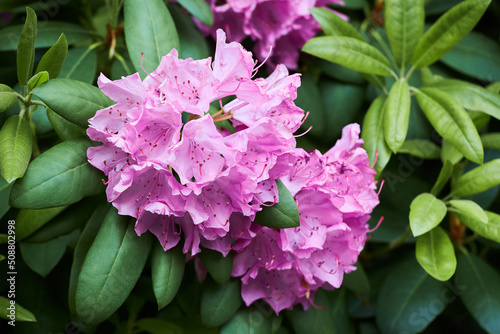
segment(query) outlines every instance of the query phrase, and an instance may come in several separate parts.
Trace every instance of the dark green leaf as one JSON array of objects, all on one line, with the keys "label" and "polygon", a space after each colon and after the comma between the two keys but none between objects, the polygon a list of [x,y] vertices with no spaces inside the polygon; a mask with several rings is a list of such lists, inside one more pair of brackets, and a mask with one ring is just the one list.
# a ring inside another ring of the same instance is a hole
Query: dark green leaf
[{"label": "dark green leaf", "polygon": [[[377,302],[376,311],[376,320],[382,332],[386,334],[406,333],[411,334],[416,333],[421,331],[431,323],[437,315],[443,311],[445,307],[445,303],[441,301],[442,292],[445,287],[443,283],[436,280],[427,274],[420,266],[414,258],[410,258],[398,265],[386,278],[380,290]],[[424,317],[419,311],[423,309],[426,312]],[[440,303],[435,303],[436,299]]]},{"label": "dark green leaf", "polygon": [[158,67],[162,57],[169,53],[174,48],[180,50],[179,41],[175,25],[169,12],[166,6],[162,0],[151,0],[144,2],[132,0],[124,0],[125,37],[130,57],[136,69],[140,74],[143,79],[146,75],[141,68],[141,53],[144,53],[143,66],[149,73]]},{"label": "dark green leaf", "polygon": [[406,138],[408,129],[410,114],[410,102],[411,104],[408,82],[404,79],[399,79],[392,87],[389,93],[386,103],[384,119],[384,133],[385,139],[388,145],[394,153],[397,153],[399,148],[402,146]]},{"label": "dark green leaf", "polygon": [[65,252],[66,248],[66,244],[63,240],[57,239],[53,239],[53,240],[41,243],[30,243],[24,242],[20,243],[20,251],[24,261],[32,270],[44,277],[50,273],[54,267],[58,264]]},{"label": "dark green leaf", "polygon": [[17,115],[9,117],[0,130],[0,168],[2,176],[8,183],[10,183],[24,175],[28,166],[32,152],[32,133],[29,122],[25,119]]},{"label": "dark green leaf", "polygon": [[88,128],[88,119],[94,116],[97,110],[103,109],[114,103],[96,87],[83,82],[70,79],[54,79],[35,89],[33,93],[49,106],[49,108],[67,120],[84,128]]},{"label": "dark green leaf", "polygon": [[491,132],[493,133],[488,133],[481,135],[481,140],[484,148],[487,149],[491,149],[500,150],[500,133],[498,132],[495,133]]},{"label": "dark green leaf", "polygon": [[191,14],[207,26],[211,27],[214,21],[214,17],[210,5],[206,1],[202,0],[178,0],[177,2],[183,7]]},{"label": "dark green leaf", "polygon": [[366,81],[363,76],[359,73],[355,71],[342,66],[338,64],[334,63],[321,59],[314,59],[314,65],[320,68],[323,73],[324,74],[339,81],[352,84],[363,85]]},{"label": "dark green leaf", "polygon": [[468,310],[482,327],[491,334],[500,332],[500,317],[497,316],[500,314],[500,276],[495,269],[481,259],[472,254],[463,254],[458,260],[457,277],[458,281],[462,286],[460,297]]},{"label": "dark green leaf", "polygon": [[43,71],[48,71],[50,79],[54,79],[58,77],[66,57],[68,50],[68,43],[66,37],[62,33],[57,41],[43,56],[38,64],[36,69],[36,73]]},{"label": "dark green leaf", "polygon": [[73,204],[85,197],[99,193],[104,190],[102,182],[102,173],[88,163],[86,153],[91,144],[88,140],[84,139],[66,141],[51,148],[32,161],[24,177],[15,183],[10,196],[10,203],[12,207],[38,209]]},{"label": "dark green leaf", "polygon": [[[17,303],[16,304],[14,299],[8,299],[4,297],[0,296],[0,318],[7,319],[9,322],[13,320],[17,321],[36,322],[36,318],[34,314],[27,310]],[[9,317],[10,313],[10,309],[8,308],[13,308],[15,311],[15,318],[13,319]],[[14,301],[14,307],[11,306]]]},{"label": "dark green leaf", "polygon": [[59,78],[64,78],[77,80],[82,81],[89,84],[93,83],[96,74],[97,66],[97,54],[95,49],[91,49],[86,47],[80,48],[74,48],[69,50],[66,58],[59,74]]},{"label": "dark green leaf", "polygon": [[[310,134],[317,137],[321,137],[324,132],[326,124],[325,120],[326,116],[323,106],[319,89],[312,74],[306,73],[301,78],[301,85],[297,90],[297,98],[295,101],[296,105],[306,111],[310,111],[310,113],[303,125],[306,129],[312,126]],[[331,90],[332,89],[328,89],[330,94]]]},{"label": "dark green leaf", "polygon": [[223,334],[232,334],[236,333],[241,334],[272,334],[272,318],[268,316],[264,315],[258,310],[255,308],[252,307],[248,308],[244,308],[237,312],[227,323],[222,326],[220,333]]},{"label": "dark green leaf", "polygon": [[416,68],[421,68],[429,65],[433,63],[443,56],[471,31],[486,10],[492,0],[469,0],[461,3],[451,9],[438,19],[424,35],[417,44],[413,58],[413,63]]},{"label": "dark green leaf", "polygon": [[9,204],[9,200],[10,192],[13,186],[13,183],[9,183],[4,179],[0,176],[0,218],[2,218],[7,211],[8,211],[10,207]]},{"label": "dark green leaf", "polygon": [[500,243],[500,215],[493,212],[488,211],[484,211],[487,217],[487,221],[476,219],[470,216],[466,216],[459,215],[460,220],[469,228],[473,231],[479,235],[483,237]]},{"label": "dark green leaf", "polygon": [[446,281],[452,277],[456,270],[457,262],[453,245],[448,235],[444,230],[437,226],[430,231],[418,237],[416,245],[416,256],[417,260],[426,272],[437,280]]},{"label": "dark green leaf", "polygon": [[[194,59],[202,59],[211,56],[208,45],[207,40],[200,32],[191,18],[183,13],[182,9],[177,6],[168,6],[174,20],[179,37],[180,49],[180,55],[185,59],[190,57]],[[203,0],[202,2],[206,4]]]},{"label": "dark green leaf", "polygon": [[50,109],[47,109],[47,116],[53,128],[61,140],[67,140],[80,138],[86,136],[85,129],[67,120],[61,116]]},{"label": "dark green leaf", "polygon": [[[344,0],[343,3],[344,3],[341,8],[358,9],[362,9],[368,6],[366,0]],[[340,7],[340,4],[336,4],[339,5]],[[336,5],[334,4],[333,4],[334,6]]]},{"label": "dark green leaf", "polygon": [[149,235],[137,236],[133,224],[129,224],[129,218],[125,216],[120,216],[115,209],[111,209],[107,214],[97,235],[85,258],[77,283],[75,303],[77,313],[82,321],[88,325],[97,325],[109,317],[121,306],[132,290],[140,276],[147,259],[151,246],[151,239]]},{"label": "dark green leaf", "polygon": [[173,299],[179,289],[184,273],[185,261],[185,257],[180,247],[175,247],[165,252],[159,243],[155,243],[153,247],[151,263],[151,272],[153,289],[158,305],[158,309],[161,309],[168,305]]},{"label": "dark green leaf", "polygon": [[339,17],[336,13],[328,9],[315,7],[309,10],[313,16],[320,25],[326,35],[334,36],[338,36],[351,37],[359,40],[364,41],[360,33],[350,24],[343,19]]},{"label": "dark green leaf", "polygon": [[0,112],[6,111],[8,109],[14,105],[17,100],[16,94],[15,93],[13,89],[6,85],[2,84],[0,84]]},{"label": "dark green leaf", "polygon": [[329,301],[324,291],[318,290],[315,294],[314,304],[325,309],[318,309],[310,306],[306,312],[300,307],[296,307],[293,311],[285,312],[296,333],[329,333],[336,334],[334,318],[328,310],[330,310],[329,305]]},{"label": "dark green leaf", "polygon": [[241,283],[239,279],[235,280],[230,280],[223,285],[213,284],[206,284],[203,290],[201,300],[201,317],[202,323],[209,327],[217,327],[222,325],[230,319],[236,312],[243,302],[241,298]]},{"label": "dark green leaf", "polygon": [[288,228],[300,226],[300,219],[296,203],[293,197],[289,191],[281,181],[277,178],[276,183],[278,190],[279,198],[277,203],[269,207],[264,207],[262,211],[257,213],[254,223],[273,228]]},{"label": "dark green leaf", "polygon": [[155,318],[141,318],[135,324],[139,332],[146,332],[150,334],[183,334],[185,333],[183,328],[171,322]]},{"label": "dark green leaf", "polygon": [[351,272],[344,276],[343,284],[348,288],[360,294],[370,294],[370,283],[367,275],[360,263],[354,265],[357,269]]},{"label": "dark green leaf", "polygon": [[473,195],[484,191],[500,184],[500,159],[495,159],[480,166],[462,175],[452,187],[452,194],[457,197],[463,197]]},{"label": "dark green leaf", "polygon": [[433,15],[440,14],[446,11],[463,1],[464,0],[428,0],[430,1],[426,1],[425,7],[425,11],[427,15]]},{"label": "dark green leaf", "polygon": [[34,124],[36,134],[39,139],[44,138],[48,136],[53,136],[53,129],[52,125],[49,120],[47,114],[47,108],[38,104],[34,113],[32,114],[31,123]]},{"label": "dark green leaf", "polygon": [[444,163],[437,180],[432,189],[431,192],[433,195],[438,196],[450,178],[453,172],[453,165],[449,160],[445,160]]},{"label": "dark green leaf", "polygon": [[203,249],[198,255],[203,264],[212,277],[218,284],[222,285],[228,282],[230,278],[233,267],[233,258],[231,253],[224,257],[220,252],[214,250],[208,249]]},{"label": "dark green leaf", "polygon": [[386,57],[375,48],[364,42],[351,37],[327,36],[322,37],[317,37],[310,40],[303,46],[302,51],[318,57],[341,65],[356,71],[371,74],[387,76],[391,75],[391,66]]},{"label": "dark green leaf", "polygon": [[461,216],[463,215],[479,221],[485,224],[489,223],[488,222],[488,217],[482,208],[478,204],[473,201],[469,200],[450,200],[448,203],[456,209]]},{"label": "dark green leaf", "polygon": [[397,0],[385,0],[385,28],[393,53],[395,59],[398,65],[404,68],[409,64],[416,46],[424,30],[425,13],[424,10],[424,0],[407,0],[403,1]]},{"label": "dark green leaf", "polygon": [[61,207],[57,207],[39,210],[21,209],[17,215],[16,220],[16,240],[20,241],[26,238],[36,231],[51,220],[65,209],[66,209],[66,205]]},{"label": "dark green leaf", "polygon": [[416,96],[419,104],[428,119],[435,129],[444,139],[448,141],[461,153],[468,159],[474,162],[482,163],[484,155],[482,144],[477,131],[472,121],[469,116],[461,106],[449,95],[435,88],[423,88],[418,91]]},{"label": "dark green leaf", "polygon": [[439,159],[441,155],[441,149],[435,144],[432,141],[424,139],[411,139],[405,141],[398,151],[398,153],[406,153],[420,158],[427,159]]},{"label": "dark green leaf", "polygon": [[430,193],[422,193],[413,200],[410,206],[410,212],[409,217],[411,230],[414,236],[419,236],[431,230],[441,222],[445,216],[447,211],[445,203]]},{"label": "dark green leaf", "polygon": [[370,158],[370,164],[373,164],[377,153],[378,152],[377,162],[375,166],[376,173],[381,173],[384,168],[389,161],[392,153],[385,140],[384,135],[384,112],[386,99],[386,95],[382,95],[373,101],[365,116],[363,124],[361,136],[364,141],[364,147]]},{"label": "dark green leaf", "polygon": [[21,34],[19,38],[17,49],[17,72],[18,80],[21,86],[25,86],[32,75],[35,56],[35,42],[37,35],[37,17],[35,11],[27,6],[26,11],[26,20]]},{"label": "dark green leaf", "polygon": [[27,84],[29,90],[33,90],[35,88],[48,81],[49,79],[49,73],[46,71],[36,73],[33,77],[31,77]]}]

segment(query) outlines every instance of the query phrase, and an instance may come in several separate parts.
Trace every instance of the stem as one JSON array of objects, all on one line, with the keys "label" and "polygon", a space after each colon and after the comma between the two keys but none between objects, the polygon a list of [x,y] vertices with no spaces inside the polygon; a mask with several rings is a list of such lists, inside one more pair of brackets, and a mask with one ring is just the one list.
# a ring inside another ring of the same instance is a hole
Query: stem
[{"label": "stem", "polygon": [[404,244],[405,241],[410,237],[412,233],[410,229],[409,225],[408,225],[405,230],[402,234],[392,241],[385,247],[377,251],[370,254],[367,254],[368,259],[380,257],[399,247]]},{"label": "stem", "polygon": [[412,66],[408,72],[407,73],[405,77],[406,80],[410,80],[409,79],[414,71],[415,71],[416,68],[412,65]]},{"label": "stem", "polygon": [[128,75],[132,74],[126,63],[124,59],[120,54],[115,51],[114,53],[114,57],[116,57],[120,62]]}]

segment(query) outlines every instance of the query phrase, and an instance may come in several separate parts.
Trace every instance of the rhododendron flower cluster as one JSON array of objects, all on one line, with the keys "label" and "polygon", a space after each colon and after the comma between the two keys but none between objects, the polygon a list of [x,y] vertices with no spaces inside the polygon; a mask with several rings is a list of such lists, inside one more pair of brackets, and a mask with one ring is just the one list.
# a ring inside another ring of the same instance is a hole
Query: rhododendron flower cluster
[{"label": "rhododendron flower cluster", "polygon": [[[210,28],[195,20],[201,30],[207,34],[215,34],[216,30],[220,28],[225,30],[230,40],[240,42],[248,36],[256,42],[254,52],[259,60],[263,60],[271,53],[270,57],[267,63],[269,68],[274,69],[275,64],[283,64],[290,69],[296,69],[301,49],[304,44],[321,30],[319,25],[308,10],[314,7],[328,8],[327,4],[335,4],[344,5],[342,0],[248,0],[244,1],[234,0],[221,1],[217,0],[206,0],[210,5],[214,14],[214,24]],[[346,15],[336,12],[342,18],[347,19]]]}]

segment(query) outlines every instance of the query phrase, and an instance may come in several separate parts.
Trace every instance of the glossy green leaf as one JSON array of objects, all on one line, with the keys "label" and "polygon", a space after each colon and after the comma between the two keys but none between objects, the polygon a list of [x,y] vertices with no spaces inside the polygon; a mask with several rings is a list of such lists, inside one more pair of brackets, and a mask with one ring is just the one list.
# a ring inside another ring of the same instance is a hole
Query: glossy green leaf
[{"label": "glossy green leaf", "polygon": [[344,276],[343,284],[348,288],[360,294],[370,294],[370,283],[367,275],[360,263],[354,265],[357,269],[351,272]]},{"label": "glossy green leaf", "polygon": [[448,66],[459,72],[478,79],[489,81],[496,81],[500,80],[500,58],[496,55],[500,54],[500,46],[497,40],[494,40],[478,32],[472,31],[452,49],[439,60]]},{"label": "glossy green leaf", "polygon": [[165,251],[160,244],[155,242],[152,253],[151,266],[151,272],[153,289],[158,305],[158,309],[161,309],[168,305],[173,299],[179,289],[184,274],[185,262],[185,257],[180,247],[175,247]]},{"label": "glossy green leaf", "polygon": [[296,333],[337,333],[335,329],[335,324],[333,314],[331,314],[329,304],[330,304],[326,294],[324,291],[318,290],[315,294],[314,304],[320,307],[324,307],[324,309],[318,309],[311,306],[306,312],[301,308],[296,308],[292,311],[285,313],[292,325]]},{"label": "glossy green leaf", "polygon": [[464,215],[476,220],[478,220],[483,223],[488,224],[488,217],[485,212],[478,204],[473,201],[469,200],[450,200],[448,203],[458,211],[462,215]]},{"label": "glossy green leaf", "polygon": [[66,140],[75,139],[83,137],[86,137],[86,132],[84,128],[73,123],[67,120],[61,116],[50,109],[47,109],[47,116],[53,128],[61,140]]},{"label": "glossy green leaf", "polygon": [[449,160],[445,160],[442,167],[439,175],[434,185],[431,190],[431,194],[435,195],[433,196],[438,196],[439,194],[442,190],[451,177],[451,176],[453,172],[453,165]]},{"label": "glossy green leaf", "polygon": [[32,152],[32,133],[29,123],[23,118],[17,115],[9,117],[0,130],[0,168],[2,177],[9,183],[10,183],[24,175],[28,166]]},{"label": "glossy green leaf", "polygon": [[[310,111],[311,112],[302,126],[306,129],[312,126],[312,128],[309,133],[313,136],[317,137],[321,137],[324,133],[326,126],[325,117],[326,119],[326,113],[322,102],[319,88],[313,74],[307,73],[301,77],[301,84],[297,91],[297,97],[295,101],[296,105],[306,111]],[[328,89],[329,93],[332,93],[331,89]]]},{"label": "glossy green leaf", "polygon": [[49,73],[46,71],[36,73],[33,77],[32,76],[29,80],[27,84],[29,90],[33,90],[35,88],[48,81],[49,79]]},{"label": "glossy green leaf", "polygon": [[313,59],[314,65],[321,69],[322,73],[328,76],[337,80],[338,81],[352,84],[363,85],[366,81],[363,76],[359,73],[355,71],[342,66],[338,64],[334,63],[321,59]]},{"label": "glossy green leaf", "polygon": [[479,235],[483,237],[500,243],[500,215],[496,213],[489,211],[484,211],[488,219],[486,223],[484,220],[476,219],[473,217],[465,215],[463,216],[459,214],[460,220],[470,229]]},{"label": "glossy green leaf", "polygon": [[39,210],[23,209],[20,210],[16,217],[16,238],[18,241],[22,240],[26,238],[50,221],[64,210],[66,209],[66,206],[60,206],[62,207],[57,207]]},{"label": "glossy green leaf", "polygon": [[35,11],[27,6],[26,11],[26,20],[21,34],[19,38],[17,49],[17,74],[18,80],[21,86],[25,86],[32,75],[35,56],[35,42],[37,35],[37,17]]},{"label": "glossy green leaf", "polygon": [[365,116],[362,128],[361,136],[364,140],[364,144],[363,146],[367,152],[370,159],[370,164],[373,164],[378,151],[377,162],[375,166],[376,173],[381,173],[384,168],[389,161],[392,153],[385,140],[384,135],[384,111],[386,99],[386,95],[382,95],[373,101]]},{"label": "glossy green leaf", "polygon": [[[405,261],[401,262],[395,269],[390,272],[383,283],[379,293],[376,308],[376,320],[379,327],[384,334],[408,333],[411,334],[420,332],[430,324],[444,309],[446,304],[441,301],[442,292],[445,287],[444,283],[436,280],[427,274],[420,266],[414,258],[410,258]],[[425,310],[425,316],[422,315],[421,310]],[[436,300],[441,302],[436,303]]]},{"label": "glossy green leaf", "polygon": [[500,81],[489,84],[486,88],[487,90],[495,94],[500,94]]},{"label": "glossy green leaf", "polygon": [[6,85],[2,84],[0,84],[0,112],[1,112],[5,111],[11,107],[16,103],[17,99],[16,95],[13,89]]},{"label": "glossy green leaf", "polygon": [[134,230],[134,224],[129,224],[130,219],[126,216],[118,215],[117,210],[111,209],[107,214],[97,235],[84,260],[77,283],[75,302],[77,314],[86,325],[97,325],[109,317],[121,306],[132,290],[140,276],[147,260],[151,245],[150,235],[137,236]]},{"label": "glossy green leaf", "polygon": [[445,216],[447,211],[445,203],[430,193],[422,193],[413,200],[410,206],[410,212],[409,217],[411,230],[414,236],[419,236],[431,230],[441,222]]},{"label": "glossy green leaf", "polygon": [[441,149],[436,144],[429,140],[423,139],[411,139],[405,141],[401,147],[399,148],[398,153],[406,153],[420,158],[427,159],[439,159],[441,155]]},{"label": "glossy green leaf", "polygon": [[477,163],[482,163],[484,155],[482,144],[477,131],[470,117],[460,105],[449,95],[435,88],[423,88],[418,91],[416,96],[419,104],[427,118],[441,136],[448,141],[460,152],[468,159]]},{"label": "glossy green leaf", "polygon": [[66,243],[62,240],[58,239],[54,239],[47,242],[39,243],[32,243],[24,242],[20,243],[20,252],[25,263],[34,271],[44,277],[48,275],[59,262],[64,254],[66,249]]},{"label": "glossy green leaf", "polygon": [[169,53],[174,48],[180,50],[179,41],[175,25],[169,12],[166,6],[162,0],[150,0],[146,1],[126,0],[124,2],[125,37],[130,57],[136,69],[144,80],[146,75],[141,68],[141,53],[144,53],[142,62],[144,67],[149,73],[158,67],[162,57]]},{"label": "glossy green leaf", "polygon": [[492,334],[500,332],[500,317],[497,316],[500,314],[500,276],[496,270],[482,259],[472,254],[464,254],[459,258],[457,272],[457,281],[464,287],[461,292],[460,296],[465,306],[476,320],[487,332]]},{"label": "glossy green leaf", "polygon": [[52,125],[49,120],[47,114],[47,108],[38,104],[34,113],[32,114],[31,123],[34,124],[35,132],[38,138],[44,138],[48,136],[53,136],[53,129]]},{"label": "glossy green leaf", "polygon": [[85,139],[68,140],[49,149],[32,161],[24,177],[15,183],[10,196],[10,204],[14,207],[36,209],[47,208],[72,204],[77,202],[84,197],[97,194],[104,190],[101,172],[88,163],[86,155],[87,149],[93,144]]},{"label": "glossy green leaf", "polygon": [[461,176],[453,186],[452,189],[452,194],[457,197],[463,197],[473,195],[484,191],[500,184],[500,159],[496,159],[477,167]]},{"label": "glossy green leaf", "polygon": [[452,165],[456,165],[457,164],[464,158],[463,154],[458,151],[454,146],[444,139],[442,142],[441,156],[441,160],[444,162],[445,161],[449,161]]},{"label": "glossy green leaf", "polygon": [[424,0],[407,0],[403,1],[397,0],[386,0],[384,4],[385,12],[384,11],[385,23],[385,28],[393,53],[395,59],[398,65],[405,68],[410,62],[416,46],[424,30],[425,13],[424,10]]},{"label": "glossy green leaf", "polygon": [[178,0],[177,2],[201,22],[207,26],[212,27],[214,20],[214,16],[211,9],[209,4],[203,0]]},{"label": "glossy green leaf", "polygon": [[479,111],[500,119],[500,95],[492,93],[485,89],[477,85],[458,80],[442,80],[435,83],[431,86],[438,88],[451,96],[465,109],[475,111]]},{"label": "glossy green leaf", "polygon": [[241,334],[272,334],[272,318],[268,316],[263,315],[260,311],[253,307],[249,307],[247,308],[243,308],[234,315],[221,329],[220,334],[232,334],[236,333]]},{"label": "glossy green leaf", "polygon": [[360,40],[350,37],[328,36],[317,37],[310,40],[303,46],[302,51],[318,57],[341,65],[356,71],[371,74],[386,76],[391,75],[390,63],[385,56],[372,46]]},{"label": "glossy green leaf", "polygon": [[481,134],[481,139],[484,149],[491,149],[500,150],[500,132],[492,132],[490,133],[486,133],[482,135]]},{"label": "glossy green leaf", "polygon": [[209,327],[216,327],[220,326],[229,320],[236,312],[243,302],[241,295],[241,284],[240,280],[231,280],[222,285],[214,284],[206,284],[203,290],[201,300],[201,317],[202,323]]},{"label": "glossy green leaf", "polygon": [[416,256],[417,260],[426,272],[437,280],[446,281],[452,277],[456,270],[457,262],[453,245],[448,235],[444,230],[437,226],[430,231],[418,237],[416,245]]},{"label": "glossy green leaf", "polygon": [[400,79],[392,86],[387,99],[384,118],[384,136],[387,143],[391,150],[395,153],[397,153],[399,149],[403,144],[406,138],[408,129],[410,114],[410,102],[411,104],[408,82],[404,79]]},{"label": "glossy green leaf", "polygon": [[421,68],[430,65],[439,59],[451,49],[472,30],[486,10],[492,0],[468,0],[459,4],[451,9],[439,18],[423,36],[417,44],[413,58],[414,67]]},{"label": "glossy green leaf", "polygon": [[9,204],[9,200],[10,192],[13,186],[13,183],[8,183],[5,179],[0,176],[0,217],[1,219],[10,208]]},{"label": "glossy green leaf", "polygon": [[[273,228],[288,228],[300,226],[300,219],[296,203],[292,195],[283,183],[278,178],[276,182],[279,198],[277,203],[269,207],[264,207],[263,210],[257,213],[254,223]],[[270,187],[273,188],[274,184]]]},{"label": "glossy green leaf", "polygon": [[114,103],[96,87],[77,80],[67,79],[54,79],[37,88],[32,92],[36,95],[54,111],[67,120],[84,128],[88,128],[88,119],[94,116],[97,110],[103,109]]},{"label": "glossy green leaf", "polygon": [[77,283],[84,260],[101,226],[104,219],[107,215],[111,208],[110,204],[98,206],[93,212],[84,229],[81,234],[73,254],[73,260],[70,273],[68,296],[68,302],[69,308],[72,314],[76,314],[76,306],[75,302]]},{"label": "glossy green leaf", "polygon": [[336,14],[332,11],[324,8],[314,7],[309,10],[313,16],[320,25],[326,35],[334,36],[338,36],[351,37],[359,40],[364,41],[360,33],[350,24]]},{"label": "glossy green leaf", "polygon": [[[66,22],[49,21],[49,20],[40,25],[37,30],[35,48],[49,48],[55,44],[62,33],[66,36],[69,45],[86,40],[91,36],[91,32],[83,26]],[[17,44],[23,29],[23,25],[17,25],[13,26],[10,26],[0,30],[0,51],[16,50]]]},{"label": "glossy green leaf", "polygon": [[68,50],[68,43],[66,37],[62,33],[57,41],[43,56],[38,64],[35,72],[38,73],[42,71],[47,71],[51,80],[57,78],[61,70],[63,64],[66,58]]},{"label": "glossy green leaf", "polygon": [[97,67],[97,55],[96,50],[85,47],[80,48],[74,48],[68,51],[67,56],[62,67],[58,77],[61,78],[72,79],[82,81],[89,84],[92,84],[96,75]]},{"label": "glossy green leaf", "polygon": [[[0,295],[0,318],[7,319],[9,322],[13,320],[18,321],[35,322],[37,321],[35,315],[20,305],[13,299],[8,299]],[[11,309],[15,309],[15,317],[9,317],[11,314]],[[12,302],[14,302],[14,306],[11,306]]]},{"label": "glossy green leaf", "polygon": [[214,250],[208,249],[203,249],[198,255],[204,266],[212,277],[218,284],[222,285],[228,282],[230,278],[233,267],[233,260],[232,253],[228,254],[225,258],[220,252]]}]

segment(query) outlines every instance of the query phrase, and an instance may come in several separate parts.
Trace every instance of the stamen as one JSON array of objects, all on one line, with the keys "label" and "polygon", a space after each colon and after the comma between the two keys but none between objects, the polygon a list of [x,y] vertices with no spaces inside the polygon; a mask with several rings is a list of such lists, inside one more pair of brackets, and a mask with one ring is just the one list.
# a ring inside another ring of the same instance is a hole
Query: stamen
[{"label": "stamen", "polygon": [[140,63],[140,65],[143,71],[150,76],[150,73],[149,73],[144,69],[143,64],[143,58],[144,54],[145,53],[141,52]]},{"label": "stamen", "polygon": [[379,189],[377,193],[378,197],[379,196],[384,184],[385,184],[385,180],[383,179],[382,178],[381,183]]},{"label": "stamen", "polygon": [[252,75],[252,79],[255,76],[260,68],[261,67],[263,66],[268,59],[272,53],[273,48],[273,44],[270,44],[269,47],[270,47],[269,52],[264,60],[260,65],[255,68],[254,69]]},{"label": "stamen", "polygon": [[276,204],[277,203],[277,199],[275,195],[273,198],[274,200],[272,204],[270,204],[262,203],[263,206],[270,207]]},{"label": "stamen", "polygon": [[312,128],[312,126],[311,126],[303,133],[298,135],[294,135],[295,139],[296,138],[300,137],[308,133]]},{"label": "stamen", "polygon": [[385,217],[381,216],[377,224],[374,228],[367,231],[367,233],[371,233],[378,229],[378,228],[384,219],[384,218]]},{"label": "stamen", "polygon": [[373,163],[372,166],[369,166],[373,169],[374,168],[378,159],[379,152],[378,149],[375,153],[375,158]]}]

